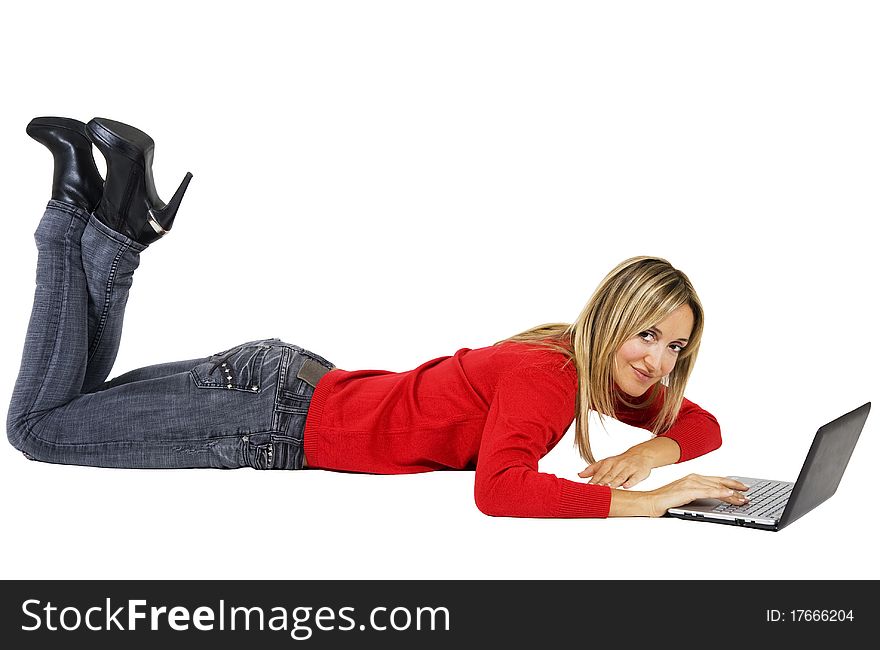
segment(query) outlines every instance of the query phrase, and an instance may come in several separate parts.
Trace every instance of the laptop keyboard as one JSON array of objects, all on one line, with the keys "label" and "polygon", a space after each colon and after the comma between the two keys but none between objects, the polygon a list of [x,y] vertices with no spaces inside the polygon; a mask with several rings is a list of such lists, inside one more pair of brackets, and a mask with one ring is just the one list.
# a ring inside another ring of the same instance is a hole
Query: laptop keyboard
[{"label": "laptop keyboard", "polygon": [[751,486],[749,490],[744,493],[749,498],[749,502],[743,505],[738,505],[723,503],[712,510],[715,512],[729,514],[746,515],[763,518],[777,519],[782,513],[792,490],[794,484],[781,483],[773,481],[759,481]]}]

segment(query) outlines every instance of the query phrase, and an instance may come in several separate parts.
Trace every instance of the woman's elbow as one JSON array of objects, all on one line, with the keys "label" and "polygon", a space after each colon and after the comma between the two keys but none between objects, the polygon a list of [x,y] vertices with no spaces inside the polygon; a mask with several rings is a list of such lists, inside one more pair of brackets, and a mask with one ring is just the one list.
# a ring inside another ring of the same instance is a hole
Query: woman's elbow
[{"label": "woman's elbow", "polygon": [[707,412],[704,423],[704,443],[705,453],[717,450],[722,446],[722,439],[721,428],[717,420],[714,416]]},{"label": "woman's elbow", "polygon": [[712,422],[714,425],[713,429],[714,431],[714,449],[717,449],[721,447],[723,441],[722,438],[722,434],[720,425],[716,419],[712,416]]},{"label": "woman's elbow", "polygon": [[720,448],[723,442],[721,433],[720,428],[716,428],[714,434],[709,437],[708,440],[706,453],[714,451]]},{"label": "woman's elbow", "polygon": [[490,490],[482,489],[478,486],[475,486],[474,495],[475,504],[478,510],[482,513],[489,516],[506,516],[496,498],[492,498]]},{"label": "woman's elbow", "polygon": [[497,517],[516,516],[511,506],[510,499],[504,498],[505,490],[496,476],[488,479],[477,476],[474,485],[474,502],[479,511],[485,515]]}]

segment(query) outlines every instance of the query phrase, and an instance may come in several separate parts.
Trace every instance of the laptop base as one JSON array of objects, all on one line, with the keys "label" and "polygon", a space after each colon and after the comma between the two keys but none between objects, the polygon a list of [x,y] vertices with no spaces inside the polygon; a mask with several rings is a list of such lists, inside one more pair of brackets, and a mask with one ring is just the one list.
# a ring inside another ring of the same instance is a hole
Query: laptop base
[{"label": "laptop base", "polygon": [[775,524],[767,524],[737,519],[733,520],[720,518],[708,517],[694,513],[671,513],[667,512],[664,517],[678,518],[693,521],[699,521],[711,523],[716,523],[764,530],[775,531],[779,531],[778,522]]}]

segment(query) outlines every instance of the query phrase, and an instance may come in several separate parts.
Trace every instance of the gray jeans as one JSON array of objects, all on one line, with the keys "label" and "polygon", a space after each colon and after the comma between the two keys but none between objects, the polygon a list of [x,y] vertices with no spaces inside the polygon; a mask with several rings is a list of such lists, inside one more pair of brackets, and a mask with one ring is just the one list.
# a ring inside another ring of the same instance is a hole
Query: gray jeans
[{"label": "gray jeans", "polygon": [[133,370],[106,381],[118,352],[128,294],[144,246],[105,226],[93,216],[72,205],[51,200],[34,234],[38,252],[35,297],[24,345],[21,364],[6,419],[9,443],[33,460],[55,463],[128,468],[214,468],[301,469],[303,465],[303,433],[308,407],[318,379],[334,365],[312,352],[274,338],[246,342],[208,357],[159,364]]}]

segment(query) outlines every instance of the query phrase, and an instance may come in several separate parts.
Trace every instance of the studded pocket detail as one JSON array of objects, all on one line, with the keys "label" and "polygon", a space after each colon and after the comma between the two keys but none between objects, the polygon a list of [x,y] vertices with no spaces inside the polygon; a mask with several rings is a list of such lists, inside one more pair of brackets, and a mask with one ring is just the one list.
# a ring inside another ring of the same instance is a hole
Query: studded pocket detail
[{"label": "studded pocket detail", "polygon": [[191,370],[191,375],[197,387],[245,391],[252,393],[260,392],[263,363],[263,359],[270,347],[266,340],[247,342],[241,345],[211,356]]}]

